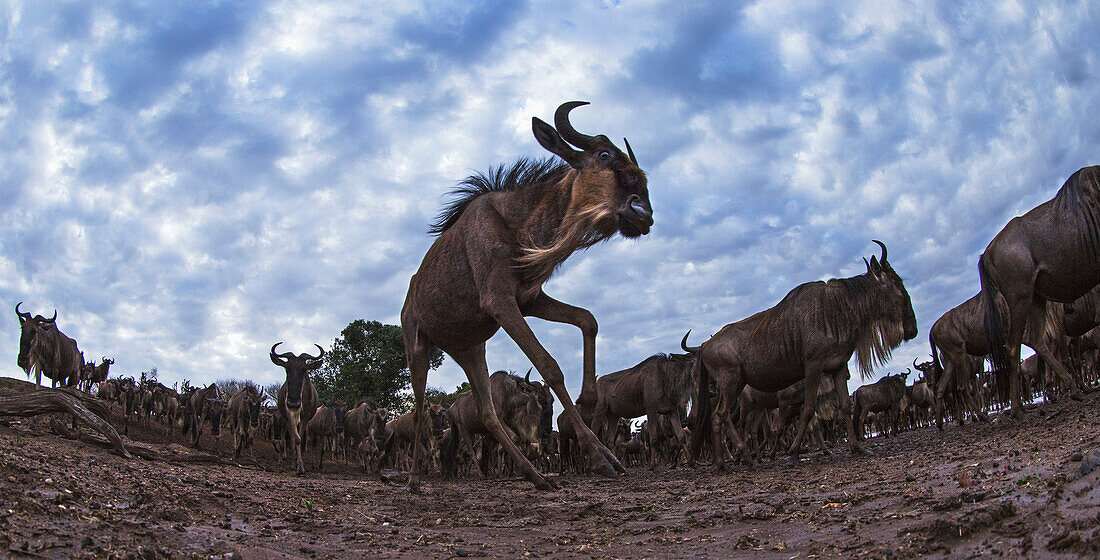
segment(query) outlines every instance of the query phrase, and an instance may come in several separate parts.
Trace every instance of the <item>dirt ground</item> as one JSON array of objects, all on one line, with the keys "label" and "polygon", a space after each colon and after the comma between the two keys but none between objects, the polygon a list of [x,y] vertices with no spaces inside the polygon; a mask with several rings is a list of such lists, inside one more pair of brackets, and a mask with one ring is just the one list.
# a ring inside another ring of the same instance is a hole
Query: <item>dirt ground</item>
[{"label": "dirt ground", "polygon": [[[868,456],[851,456],[844,448],[830,456],[813,453],[795,465],[786,460],[722,474],[711,468],[663,470],[655,474],[639,467],[617,480],[578,475],[555,477],[562,489],[545,494],[515,480],[427,480],[420,496],[338,463],[299,478],[288,465],[277,463],[270,443],[258,442],[258,460],[235,463],[225,433],[216,447],[207,432],[202,444],[222,457],[226,464],[185,464],[122,458],[100,448],[52,435],[45,419],[0,418],[0,558],[452,558],[456,557],[553,558],[913,558],[917,557],[1096,558],[1100,553],[1100,469],[1079,477],[1081,467],[1100,463],[1100,391],[1079,402],[1067,400],[1030,408],[1020,421],[996,414],[989,423],[921,429],[893,438],[867,441]],[[164,443],[163,428],[155,424],[149,429],[130,430],[135,440]]]}]

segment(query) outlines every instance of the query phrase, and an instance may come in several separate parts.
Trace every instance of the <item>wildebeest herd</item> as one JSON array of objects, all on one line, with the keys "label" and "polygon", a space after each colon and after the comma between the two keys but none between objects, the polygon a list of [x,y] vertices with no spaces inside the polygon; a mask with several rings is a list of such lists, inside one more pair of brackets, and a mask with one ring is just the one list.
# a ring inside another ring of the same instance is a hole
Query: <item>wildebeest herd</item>
[{"label": "wildebeest herd", "polygon": [[[646,176],[625,138],[625,153],[603,135],[583,135],[571,126],[568,113],[585,102],[568,102],[555,111],[554,125],[532,118],[535,140],[559,159],[519,161],[466,179],[430,230],[437,236],[412,279],[400,318],[413,393],[412,411],[393,417],[366,395],[352,406],[333,398],[322,403],[309,375],[323,364],[325,349],[316,354],[269,351],[269,359],[285,371],[285,381],[270,406],[260,388],[247,386],[234,395],[220,395],[217,386],[176,389],[108,375],[112,359],[87,364],[75,341],[58,331],[56,311],[50,319],[15,308],[21,325],[18,365],[29,375],[80,388],[120,404],[126,432],[131,422],[156,422],[189,434],[192,446],[199,447],[205,425],[216,440],[225,426],[233,436],[235,458],[264,440],[303,474],[311,457],[320,471],[327,457],[356,463],[366,472],[398,467],[409,472],[408,489],[417,491],[421,472],[437,472],[448,477],[517,473],[542,490],[556,487],[544,471],[576,471],[616,477],[630,465],[694,465],[704,461],[721,468],[774,456],[781,447],[796,456],[808,440],[825,452],[841,444],[858,454],[868,432],[885,436],[934,423],[942,430],[945,418],[984,420],[991,410],[1008,406],[1019,417],[1024,397],[1078,398],[1096,382],[1100,313],[1096,295],[1100,274],[1100,166],[1075,171],[1053,199],[1010,222],[991,242],[978,263],[981,292],[945,313],[929,330],[930,361],[914,364],[919,377],[907,385],[912,367],[848,393],[849,363],[854,355],[862,379],[888,362],[894,348],[919,334],[909,294],[882,241],[861,275],[798,285],[773,307],[727,325],[698,346],[689,346],[690,324],[677,353],[655,353],[633,367],[597,377],[595,363],[597,321],[589,311],[555,300],[542,287],[569,255],[619,234],[633,238],[648,234],[654,223]],[[576,402],[568,394],[561,368],[532,332],[526,316],[577,326],[583,341],[582,385]],[[425,400],[429,355],[440,348],[466,372],[471,388],[447,408]],[[544,382],[502,371],[490,375],[484,343],[502,328],[524,353]],[[1020,343],[1033,347],[1037,355],[1020,363]],[[564,410],[554,423],[554,397]]]}]

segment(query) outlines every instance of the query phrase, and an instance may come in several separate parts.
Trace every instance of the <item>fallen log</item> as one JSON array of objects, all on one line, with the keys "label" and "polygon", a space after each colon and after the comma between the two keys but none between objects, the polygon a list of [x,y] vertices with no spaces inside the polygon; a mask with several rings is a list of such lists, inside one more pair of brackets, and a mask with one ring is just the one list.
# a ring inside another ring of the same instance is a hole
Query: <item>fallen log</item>
[{"label": "fallen log", "polygon": [[116,430],[104,419],[88,408],[96,408],[105,413],[106,409],[102,404],[92,401],[90,397],[79,396],[72,389],[62,389],[38,388],[33,384],[10,378],[0,378],[0,416],[11,416],[28,417],[51,413],[68,413],[97,433],[103,436],[113,451],[126,458],[131,458]]}]

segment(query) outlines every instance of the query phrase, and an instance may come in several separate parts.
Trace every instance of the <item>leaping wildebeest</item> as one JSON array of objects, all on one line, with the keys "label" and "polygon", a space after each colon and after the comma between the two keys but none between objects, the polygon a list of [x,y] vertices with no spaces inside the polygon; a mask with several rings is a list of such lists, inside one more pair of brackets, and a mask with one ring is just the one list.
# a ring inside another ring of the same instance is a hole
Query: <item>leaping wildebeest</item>
[{"label": "leaping wildebeest", "polygon": [[[532,118],[533,133],[540,145],[565,161],[521,159],[513,165],[469,177],[457,188],[457,198],[446,207],[430,230],[438,235],[412,279],[401,315],[403,337],[414,395],[415,423],[421,423],[430,353],[433,347],[443,350],[463,368],[475,393],[483,420],[517,466],[518,470],[540,490],[553,488],[511,440],[493,408],[484,343],[501,328],[513,339],[552,389],[577,428],[579,444],[587,451],[593,471],[609,477],[626,472],[621,464],[582,421],[581,410],[588,416],[595,403],[595,341],[598,323],[589,311],[557,301],[543,292],[542,285],[571,254],[620,233],[631,238],[647,234],[653,223],[646,178],[628,144],[626,155],[604,135],[590,136],[577,132],[569,122],[569,111],[587,103],[575,101],[560,105],[555,113],[555,128],[537,118]],[[579,412],[567,392],[561,368],[536,337],[524,317],[532,317],[577,326],[583,335],[583,370]],[[407,489],[418,489],[417,454],[422,446],[413,445],[414,458]],[[423,430],[414,430],[418,439]]]},{"label": "leaping wildebeest", "polygon": [[[726,453],[723,438],[731,434],[739,455],[743,454],[744,444],[731,420],[734,406],[745,384],[762,391],[776,392],[805,379],[805,398],[795,438],[788,451],[797,453],[816,405],[820,381],[823,376],[832,376],[841,413],[846,418],[851,452],[860,452],[851,418],[847,383],[849,359],[856,354],[862,378],[868,376],[875,366],[883,364],[899,343],[916,337],[917,325],[910,298],[900,277],[888,262],[886,245],[876,240],[882,250],[881,262],[874,255],[867,264],[867,272],[854,277],[806,283],[795,288],[776,306],[725,327],[697,348],[683,347],[696,352],[694,371],[696,378],[696,425],[692,427],[692,460],[699,453],[704,438],[709,434],[716,464],[724,466]],[[709,389],[711,376],[715,377],[720,395],[717,415],[710,412]],[[720,426],[712,426],[715,416]]]},{"label": "leaping wildebeest", "polygon": [[281,342],[272,345],[269,355],[272,362],[286,371],[286,378],[277,395],[277,414],[282,416],[285,445],[283,451],[294,449],[297,474],[304,474],[305,468],[302,457],[304,438],[304,427],[314,415],[318,406],[318,395],[309,376],[310,371],[320,368],[323,364],[324,350],[316,343],[321,355],[315,357],[305,353],[295,355],[290,352],[278,354],[274,350]]},{"label": "leaping wildebeest", "polygon": [[[1100,166],[1084,167],[1072,174],[1053,198],[1019,217],[1013,218],[994,238],[980,257],[979,273],[985,305],[984,326],[994,368],[1006,370],[1008,374],[1013,416],[1021,414],[1020,379],[1020,346],[1028,320],[1038,325],[1043,320],[1048,302],[1072,303],[1100,284]],[[1076,397],[1081,393],[1077,382],[1056,360],[1051,365],[1067,387],[1072,388]]]},{"label": "leaping wildebeest", "polygon": [[27,312],[20,312],[21,301],[15,307],[21,328],[19,353],[17,357],[17,365],[24,370],[28,377],[35,372],[36,386],[40,385],[43,372],[52,381],[51,386],[55,387],[60,383],[66,386],[74,386],[79,380],[84,361],[75,340],[67,336],[58,329],[56,323],[57,312],[49,320],[40,315],[32,316]]}]

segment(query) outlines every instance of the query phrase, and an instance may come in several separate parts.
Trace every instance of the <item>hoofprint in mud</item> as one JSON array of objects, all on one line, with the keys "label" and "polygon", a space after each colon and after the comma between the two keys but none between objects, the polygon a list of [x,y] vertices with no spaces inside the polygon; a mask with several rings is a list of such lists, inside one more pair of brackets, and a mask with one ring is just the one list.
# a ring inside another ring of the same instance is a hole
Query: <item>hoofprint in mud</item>
[{"label": "hoofprint in mud", "polygon": [[[295,476],[293,463],[279,463],[269,442],[257,442],[257,460],[232,464],[232,437],[204,448],[222,458],[223,464],[190,464],[122,458],[104,449],[52,435],[46,415],[30,419],[0,418],[0,558],[133,557],[354,558],[547,557],[814,557],[969,557],[999,552],[1003,557],[1095,558],[1100,549],[1100,469],[1079,478],[1077,472],[1100,460],[1100,393],[1091,393],[1082,403],[1068,399],[1031,408],[1020,421],[996,415],[988,422],[909,431],[895,438],[867,440],[868,456],[814,454],[793,465],[782,460],[718,475],[711,467],[650,471],[640,466],[618,480],[581,475],[556,477],[560,491],[539,493],[524,481],[426,478],[419,496],[339,462],[328,472]],[[161,428],[131,428],[132,438],[162,443]],[[176,431],[169,449],[184,449],[186,439]]]}]

